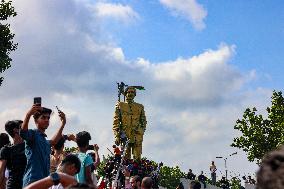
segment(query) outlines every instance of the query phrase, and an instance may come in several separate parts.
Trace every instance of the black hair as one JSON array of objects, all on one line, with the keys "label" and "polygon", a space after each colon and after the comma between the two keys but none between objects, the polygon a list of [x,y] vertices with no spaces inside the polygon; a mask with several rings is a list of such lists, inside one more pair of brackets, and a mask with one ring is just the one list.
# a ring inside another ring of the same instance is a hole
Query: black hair
[{"label": "black hair", "polygon": [[34,119],[37,120],[41,115],[45,114],[49,114],[49,116],[52,112],[52,110],[44,107],[41,108],[43,109],[39,111],[33,115]]},{"label": "black hair", "polygon": [[85,131],[83,131],[76,134],[76,140],[78,147],[87,147],[89,144],[90,139],[91,141],[91,137],[89,133],[90,132]]},{"label": "black hair", "polygon": [[201,189],[201,184],[197,181],[192,181],[189,185],[189,189]]},{"label": "black hair", "polygon": [[13,138],[15,136],[14,129],[20,129],[20,127],[23,122],[24,121],[18,120],[13,120],[11,121],[7,121],[5,125],[5,129],[8,134]]},{"label": "black hair", "polygon": [[140,182],[140,185],[142,180],[141,177],[137,175],[133,175],[135,176],[132,176],[132,179],[136,182]]},{"label": "black hair", "polygon": [[8,134],[4,133],[1,133],[0,136],[0,148],[4,147],[6,145],[10,144],[10,142]]},{"label": "black hair", "polygon": [[184,189],[183,183],[181,182],[180,182],[176,189]]},{"label": "black hair", "polygon": [[284,188],[284,146],[283,146],[279,148],[265,155],[265,156],[262,161],[259,169],[257,173],[257,184],[256,189],[280,189]]},{"label": "black hair", "polygon": [[66,140],[64,136],[63,135],[55,145],[54,146],[55,151],[56,150],[60,150],[63,146]]},{"label": "black hair", "polygon": [[80,160],[76,155],[72,154],[69,154],[62,160],[61,165],[70,165],[74,164],[76,169],[77,169],[76,175],[77,174],[80,172],[81,165],[81,161]]},{"label": "black hair", "polygon": [[153,185],[153,180],[149,177],[144,177],[142,181],[142,185],[141,183],[142,187],[143,187],[147,189],[150,189]]}]

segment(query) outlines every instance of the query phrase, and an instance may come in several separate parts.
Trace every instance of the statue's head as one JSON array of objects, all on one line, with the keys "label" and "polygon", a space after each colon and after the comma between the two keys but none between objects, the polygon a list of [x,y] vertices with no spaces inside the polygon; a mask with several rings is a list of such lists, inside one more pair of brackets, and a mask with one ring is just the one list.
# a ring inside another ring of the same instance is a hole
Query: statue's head
[{"label": "statue's head", "polygon": [[136,91],[135,87],[130,86],[126,88],[125,93],[126,100],[129,101],[130,99],[130,101],[134,100],[134,99],[136,95]]}]

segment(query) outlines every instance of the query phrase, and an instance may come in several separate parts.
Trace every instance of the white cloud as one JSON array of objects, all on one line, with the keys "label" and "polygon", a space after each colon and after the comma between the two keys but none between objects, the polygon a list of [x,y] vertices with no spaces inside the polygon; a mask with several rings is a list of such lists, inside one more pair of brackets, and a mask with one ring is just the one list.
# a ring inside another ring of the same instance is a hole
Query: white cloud
[{"label": "white cloud", "polygon": [[108,18],[120,20],[126,23],[135,20],[139,18],[139,14],[132,9],[129,5],[124,5],[117,3],[117,4],[101,2],[99,2],[92,6],[92,8],[95,12],[95,14],[97,17],[104,18]]},{"label": "white cloud", "polygon": [[180,58],[176,60],[171,62],[167,62],[155,65],[153,65],[155,78],[159,80],[178,81],[185,78],[189,74],[193,80],[199,79],[200,75],[208,74],[208,72],[212,72],[213,70],[217,72],[226,71],[233,71],[231,67],[225,64],[234,53],[234,46],[225,46],[221,46],[217,51],[212,50],[208,50],[201,54],[188,59]]},{"label": "white cloud", "polygon": [[115,47],[111,45],[107,44],[106,45],[102,44],[98,44],[95,42],[93,40],[89,35],[87,38],[86,45],[86,47],[90,52],[95,53],[107,53],[109,54],[109,58],[110,60],[114,60],[116,62],[125,63],[125,57],[123,51],[120,47]]},{"label": "white cloud", "polygon": [[[137,61],[138,67],[142,69],[144,74],[148,74],[151,79],[152,84],[159,88],[157,96],[164,96],[160,99],[156,99],[160,102],[168,98],[169,99],[177,99],[175,100],[183,99],[182,105],[187,105],[193,102],[203,103],[207,105],[222,102],[227,95],[240,89],[246,80],[243,74],[240,72],[233,66],[229,64],[230,60],[233,56],[235,51],[235,45],[230,46],[222,44],[217,50],[207,50],[200,55],[189,58],[178,58],[177,60],[155,64],[151,64],[150,62],[140,58]],[[224,91],[221,94],[220,91]]]},{"label": "white cloud", "polygon": [[204,22],[205,17],[206,19],[207,13],[207,12],[202,5],[197,2],[197,0],[160,0],[160,3],[171,10],[175,15],[181,16],[185,18],[191,22],[196,29],[201,30],[205,28],[206,26]]}]

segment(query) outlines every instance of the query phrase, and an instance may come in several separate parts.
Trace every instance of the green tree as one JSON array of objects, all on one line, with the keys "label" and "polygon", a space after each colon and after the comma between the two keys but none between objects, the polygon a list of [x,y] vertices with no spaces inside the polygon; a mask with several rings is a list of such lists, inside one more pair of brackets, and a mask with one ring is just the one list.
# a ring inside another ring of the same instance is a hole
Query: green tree
[{"label": "green tree", "polygon": [[163,166],[160,171],[160,186],[166,187],[168,189],[175,189],[178,185],[180,182],[180,178],[185,178],[186,176],[186,174],[180,170],[181,169],[177,166],[175,167]]},{"label": "green tree", "polygon": [[69,153],[78,153],[78,148],[76,147],[65,147],[64,150],[64,152],[68,154]]},{"label": "green tree", "polygon": [[268,115],[266,119],[261,115],[257,114],[257,108],[247,108],[244,113],[242,119],[237,119],[234,129],[239,130],[242,134],[242,135],[233,139],[231,146],[236,147],[241,149],[247,153],[247,157],[249,161],[256,161],[257,164],[259,164],[264,155],[268,152],[275,149],[284,143],[284,99],[281,92],[274,91],[272,97],[272,103],[271,107],[267,107],[267,111]]},{"label": "green tree", "polygon": [[239,178],[233,177],[232,179],[231,177],[230,183],[231,189],[241,189],[241,180]]},{"label": "green tree", "polygon": [[[16,16],[17,14],[14,9],[10,1],[1,0],[0,5],[0,54],[0,72],[1,74],[6,70],[11,67],[11,63],[12,59],[10,57],[10,53],[15,50],[16,50],[17,46],[18,45],[13,42],[14,35],[11,31],[10,29],[10,25],[6,23],[3,23],[3,21],[7,21],[8,18]],[[0,76],[0,87],[4,78]]]}]

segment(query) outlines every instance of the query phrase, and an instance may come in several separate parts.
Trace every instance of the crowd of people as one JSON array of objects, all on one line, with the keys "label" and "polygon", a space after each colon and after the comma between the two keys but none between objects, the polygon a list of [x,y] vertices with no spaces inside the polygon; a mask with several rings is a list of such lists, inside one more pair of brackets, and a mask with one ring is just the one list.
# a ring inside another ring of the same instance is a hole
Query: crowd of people
[{"label": "crowd of people", "polygon": [[[225,176],[222,176],[220,180],[217,181],[216,178],[216,174],[217,168],[214,162],[213,160],[209,168],[210,172],[211,178],[206,177],[203,172],[203,170],[197,177],[192,171],[192,169],[189,169],[187,174],[186,177],[187,179],[192,180],[196,180],[199,182],[206,188],[207,183],[221,187],[223,189],[229,189],[232,184],[234,184],[235,183],[230,183],[228,179],[227,180]],[[243,176],[242,178],[244,181],[244,183],[255,185],[256,183],[256,181],[250,176],[247,177]],[[236,177],[232,177],[232,181],[236,181],[241,184],[241,180],[240,179]]]},{"label": "crowd of people", "polygon": [[[49,128],[49,122],[52,110],[41,106],[41,104],[34,104],[26,114],[24,120],[15,120],[7,121],[5,125],[6,133],[0,133],[0,189],[61,189],[68,188],[72,189],[77,188],[100,188],[98,189],[109,188],[142,189],[153,189],[158,188],[159,172],[162,164],[156,165],[152,162],[146,159],[136,160],[127,159],[122,156],[123,149],[113,145],[113,155],[109,160],[104,167],[105,176],[104,180],[97,181],[97,177],[93,174],[100,164],[99,149],[98,145],[90,145],[91,136],[89,132],[85,131],[81,131],[75,135],[71,134],[64,135],[63,131],[66,124],[66,115],[58,109],[58,113],[61,124],[57,131],[50,140],[47,140],[46,130]],[[266,155],[257,174],[257,183],[251,177],[245,178],[249,184],[256,184],[256,189],[279,189],[284,187],[284,146]],[[186,178],[194,181],[185,188],[196,189],[200,189],[202,183],[205,189],[208,178],[202,172],[197,178],[190,168]],[[74,153],[68,153],[64,152],[64,145],[66,141],[72,141],[77,144],[78,152]],[[209,169],[211,173],[211,184],[216,185],[216,167],[213,161]],[[228,180],[223,176],[219,183],[223,189],[226,189],[230,187]],[[36,130],[29,127],[31,117],[33,117],[36,126]],[[10,135],[12,142],[8,139]],[[185,186],[178,186],[179,189]],[[112,185],[119,183],[121,185]]]},{"label": "crowd of people", "polygon": [[[242,177],[247,183],[255,185],[255,189],[283,189],[284,187],[284,145],[283,145],[272,151],[266,154],[263,158],[256,176],[256,181],[250,176],[246,177]],[[189,189],[201,189],[201,185],[199,181],[193,179],[195,179],[195,175],[190,170],[188,176],[190,180],[194,180],[194,181],[190,183]]]},{"label": "crowd of people", "polygon": [[[50,140],[47,140],[46,130],[48,129],[52,110],[41,106],[41,104],[34,104],[26,114],[24,120],[15,120],[7,121],[5,125],[5,129],[7,133],[1,133],[0,136],[1,149],[0,154],[0,189],[39,189],[90,188],[106,188],[102,184],[98,183],[94,172],[100,164],[99,149],[99,145],[90,145],[91,136],[89,132],[85,131],[81,131],[75,135],[71,134],[64,135],[63,131],[66,124],[66,116],[60,109],[58,112],[61,124],[57,131]],[[129,176],[124,176],[125,188],[137,188],[138,184],[140,188],[148,189],[152,188],[153,182],[152,178],[145,176],[141,177],[137,174],[130,177],[129,166],[123,173]],[[64,153],[64,143],[70,141],[77,143],[78,153]],[[36,130],[29,127],[32,116],[36,126]],[[128,165],[136,166],[135,162],[128,162]],[[9,135],[13,139],[11,143],[9,139]]]},{"label": "crowd of people", "polygon": [[[119,181],[123,186],[126,184],[124,179],[133,176],[135,176],[140,178],[149,177],[152,179],[153,183],[152,188],[154,189],[158,189],[159,187],[159,175],[160,169],[163,165],[163,162],[158,165],[156,164],[152,161],[145,159],[147,158],[137,159],[132,159],[122,158],[120,154],[119,157],[116,153],[115,156],[110,156],[107,160],[106,158],[106,163],[104,167],[103,168],[105,176],[105,180],[106,179],[108,183],[111,183],[115,180],[116,176]],[[116,171],[120,170],[120,172]]]}]

